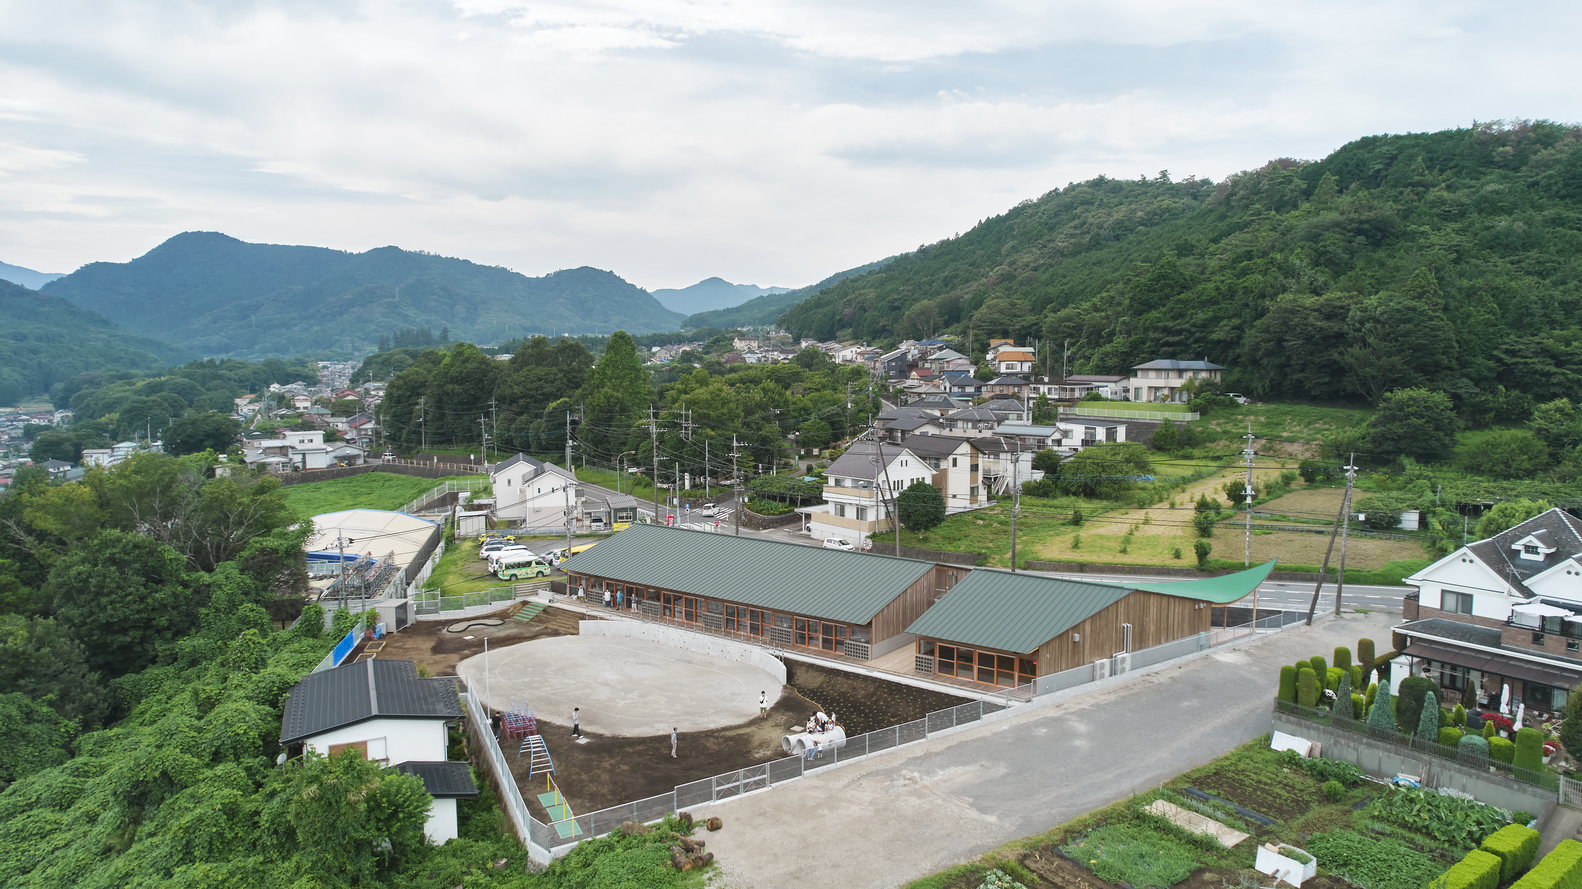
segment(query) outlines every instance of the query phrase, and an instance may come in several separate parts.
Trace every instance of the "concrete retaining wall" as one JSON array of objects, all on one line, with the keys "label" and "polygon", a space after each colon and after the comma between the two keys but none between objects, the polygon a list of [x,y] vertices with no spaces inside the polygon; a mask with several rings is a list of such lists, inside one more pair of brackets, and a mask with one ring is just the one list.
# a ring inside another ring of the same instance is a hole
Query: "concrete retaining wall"
[{"label": "concrete retaining wall", "polygon": [[1556,793],[1505,776],[1375,740],[1362,735],[1311,722],[1276,711],[1272,718],[1272,729],[1321,743],[1323,757],[1350,763],[1377,777],[1391,778],[1398,774],[1423,775],[1427,766],[1426,786],[1455,788],[1471,794],[1481,802],[1513,810],[1526,810],[1544,820],[1556,802]]},{"label": "concrete retaining wall", "polygon": [[786,667],[780,660],[754,646],[708,636],[696,632],[641,622],[623,621],[584,621],[579,626],[579,633],[584,636],[597,636],[638,638],[682,649],[756,666],[772,675],[780,685],[784,685],[787,677]]},{"label": "concrete retaining wall", "polygon": [[[898,549],[901,557],[937,562],[941,564],[954,564],[969,567],[982,563],[987,559],[984,554],[938,551],[929,549],[902,546]],[[873,552],[888,555],[897,555],[897,548],[894,544],[875,541],[872,548]],[[1032,563],[1028,561],[1027,566],[1031,569]]]}]

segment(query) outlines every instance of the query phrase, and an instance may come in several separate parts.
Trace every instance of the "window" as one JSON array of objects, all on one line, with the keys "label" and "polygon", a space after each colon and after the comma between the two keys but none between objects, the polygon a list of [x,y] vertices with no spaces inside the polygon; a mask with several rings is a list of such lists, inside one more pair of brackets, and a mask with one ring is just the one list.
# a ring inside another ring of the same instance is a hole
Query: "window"
[{"label": "window", "polygon": [[951,468],[957,468],[958,464],[959,458],[955,457],[951,457]]},{"label": "window", "polygon": [[937,470],[941,468],[941,463],[939,458],[929,458],[928,462],[931,469]]},{"label": "window", "polygon": [[846,517],[846,504],[834,504],[834,514],[838,517]]},{"label": "window", "polygon": [[856,519],[859,521],[866,521],[868,518],[868,507],[858,506],[856,509]]},{"label": "window", "polygon": [[979,464],[975,462],[969,465],[969,472],[979,472]]},{"label": "window", "polygon": [[1469,593],[1460,593],[1448,591],[1443,591],[1441,610],[1450,613],[1473,615],[1473,596]]},{"label": "window", "polygon": [[975,498],[978,496],[978,490],[979,486],[975,485],[970,486],[969,492],[969,496]]},{"label": "window", "polygon": [[1540,556],[1540,551],[1538,546],[1531,544],[1524,544],[1522,547],[1523,555],[1532,557],[1536,557]]},{"label": "window", "polygon": [[1543,646],[1545,643],[1545,634],[1541,632],[1534,632],[1532,635],[1532,644],[1539,646]]}]

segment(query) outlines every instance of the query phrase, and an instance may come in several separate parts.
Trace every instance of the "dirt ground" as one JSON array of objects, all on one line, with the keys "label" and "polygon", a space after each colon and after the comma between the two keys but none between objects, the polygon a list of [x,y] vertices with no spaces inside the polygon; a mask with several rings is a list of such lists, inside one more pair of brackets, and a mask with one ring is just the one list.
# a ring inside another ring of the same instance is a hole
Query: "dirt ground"
[{"label": "dirt ground", "polygon": [[[919,718],[929,712],[965,702],[963,698],[806,663],[788,662],[788,682],[784,693],[765,719],[753,719],[741,725],[678,735],[678,758],[671,759],[668,735],[635,738],[586,734],[587,744],[572,741],[570,726],[540,719],[540,729],[555,765],[555,780],[575,813],[588,812],[672,791],[674,786],[785,757],[779,743],[784,735],[801,730],[811,713],[833,709],[850,736]],[[545,790],[543,779],[527,777],[528,758],[516,756],[519,742],[502,741],[502,747],[534,816],[543,819],[547,816],[535,795]]]},{"label": "dirt ground", "polygon": [[1284,515],[1304,519],[1316,519],[1332,522],[1337,518],[1343,493],[1343,488],[1309,488],[1291,492],[1256,507],[1258,512]]},{"label": "dirt ground", "polygon": [[[386,638],[377,653],[378,658],[412,660],[435,676],[455,675],[457,663],[469,657],[482,653],[486,637],[491,649],[534,639],[576,634],[576,623],[586,619],[599,619],[551,606],[526,622],[511,617],[517,609],[515,605],[484,615],[447,621],[420,621]],[[448,633],[446,628],[463,623],[473,623],[471,627],[456,633]],[[488,619],[500,619],[504,622],[497,626],[484,625]]]}]

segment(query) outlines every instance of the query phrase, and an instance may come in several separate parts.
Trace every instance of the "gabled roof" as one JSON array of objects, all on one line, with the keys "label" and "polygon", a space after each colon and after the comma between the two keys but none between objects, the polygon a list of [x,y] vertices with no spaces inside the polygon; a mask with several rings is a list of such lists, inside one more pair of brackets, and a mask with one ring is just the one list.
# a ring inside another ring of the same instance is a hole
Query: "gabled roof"
[{"label": "gabled roof", "polygon": [[883,428],[888,429],[894,429],[902,431],[909,431],[938,422],[939,418],[933,415],[921,414],[920,415],[899,417],[888,422]]},{"label": "gabled roof", "polygon": [[1008,385],[1025,386],[1029,385],[1028,381],[1015,376],[1008,375],[1002,376],[990,381],[988,385]]},{"label": "gabled roof", "polygon": [[999,422],[999,418],[994,411],[982,406],[963,409],[946,415],[945,419],[951,420],[964,421]]},{"label": "gabled roof", "polygon": [[995,430],[997,435],[1029,436],[1040,437],[1063,437],[1063,432],[1058,426],[1046,426],[1015,424],[1003,424]]},{"label": "gabled roof", "polygon": [[307,675],[292,688],[287,699],[282,722],[281,744],[291,744],[346,726],[377,718],[458,719],[463,715],[453,679],[420,679],[413,661],[371,659]]},{"label": "gabled roof", "polygon": [[1225,370],[1222,366],[1205,361],[1166,359],[1160,359],[1133,366],[1134,370],[1156,369],[1171,370]]},{"label": "gabled roof", "polygon": [[614,535],[565,563],[572,572],[651,586],[778,611],[855,624],[867,624],[883,608],[935,568],[932,562],[844,551],[757,538],[640,524]]},{"label": "gabled roof", "polygon": [[1028,653],[1125,597],[1135,590],[1217,603],[1235,602],[1251,593],[1272,572],[1274,561],[1255,568],[1215,578],[1173,583],[1117,584],[1055,578],[991,569],[975,568],[932,607],[907,628],[907,633],[973,646],[1021,654]]},{"label": "gabled roof", "polygon": [[[1491,538],[1470,544],[1465,549],[1501,577],[1529,597],[1533,594],[1525,585],[1526,581],[1550,569],[1560,562],[1582,554],[1582,522],[1559,508],[1553,508]],[[1543,532],[1554,551],[1546,554],[1542,561],[1520,558],[1511,547],[1524,538]]]},{"label": "gabled roof", "polygon": [[880,449],[883,462],[876,468],[873,458],[875,445],[867,440],[854,443],[824,471],[825,476],[866,480],[872,480],[892,463],[906,455],[909,450],[905,443],[889,445]]},{"label": "gabled roof", "polygon": [[928,360],[933,361],[947,361],[957,359],[964,359],[971,360],[967,356],[952,349],[947,348],[938,351],[931,355]]},{"label": "gabled roof", "polygon": [[1036,355],[1024,351],[1014,350],[1005,350],[997,353],[995,361],[1032,361],[1036,360]]},{"label": "gabled roof", "polygon": [[904,443],[904,448],[921,458],[941,457],[957,453],[963,444],[972,445],[976,439],[941,435],[917,434],[908,437]]},{"label": "gabled roof", "polygon": [[434,798],[476,798],[480,794],[471,775],[469,764],[464,762],[409,761],[395,765],[397,770],[406,774],[417,776],[423,783],[426,791]]}]

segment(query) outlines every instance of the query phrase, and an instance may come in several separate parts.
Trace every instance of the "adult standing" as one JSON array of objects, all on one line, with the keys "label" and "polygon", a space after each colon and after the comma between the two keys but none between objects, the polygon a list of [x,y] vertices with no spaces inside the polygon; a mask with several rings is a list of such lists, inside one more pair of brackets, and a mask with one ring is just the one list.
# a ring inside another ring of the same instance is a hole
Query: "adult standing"
[{"label": "adult standing", "polygon": [[611,606],[611,593],[609,589],[605,589],[603,596],[603,605],[608,610]]},{"label": "adult standing", "polygon": [[572,718],[573,727],[572,734],[574,738],[581,738],[582,734],[580,730],[580,708],[574,708]]},{"label": "adult standing", "polygon": [[677,758],[678,736],[676,727],[673,727],[672,732],[670,737],[672,750],[672,758]]}]

